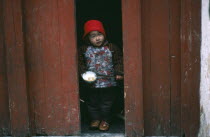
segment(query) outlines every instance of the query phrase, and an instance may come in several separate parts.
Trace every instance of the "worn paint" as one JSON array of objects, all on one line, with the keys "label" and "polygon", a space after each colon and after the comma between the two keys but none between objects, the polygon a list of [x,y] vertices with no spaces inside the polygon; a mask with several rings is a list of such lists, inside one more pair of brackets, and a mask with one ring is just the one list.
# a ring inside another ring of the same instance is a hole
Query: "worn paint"
[{"label": "worn paint", "polygon": [[7,72],[6,70],[7,79],[7,83],[9,98],[10,121],[11,127],[11,134],[14,136],[26,136],[30,133],[29,128],[28,102],[27,92],[26,71],[25,66],[24,45],[24,41],[22,27],[23,26],[22,21],[22,9],[21,0],[11,1],[13,0],[3,0],[3,12],[4,22],[3,20],[4,28],[4,35],[5,53],[5,57]]},{"label": "worn paint", "polygon": [[144,119],[145,123],[144,127],[146,136],[154,135],[158,136],[163,135],[180,135],[180,97],[180,56],[180,11],[181,11],[180,7],[181,1],[179,0],[162,0],[158,1],[150,0],[143,0],[142,3],[142,43],[143,68],[144,104]]},{"label": "worn paint", "polygon": [[[181,3],[181,38],[185,37],[185,39],[181,39],[181,135],[183,135],[193,137],[197,137],[199,128],[199,114],[200,110],[199,105],[199,90],[200,84],[199,86],[200,80],[200,47],[201,43],[200,38],[194,36],[195,33],[191,33],[195,30],[197,35],[200,35],[201,31],[200,17],[201,1],[197,0],[182,0]],[[191,38],[188,37],[190,36]]]},{"label": "worn paint", "polygon": [[[77,82],[76,55],[75,32],[71,30],[75,28],[74,15],[74,2],[62,0],[32,0],[28,1],[23,1],[24,9],[24,21],[26,40],[26,57],[28,80],[29,96],[31,123],[31,127],[32,133],[49,134],[77,134],[79,131],[79,113],[78,87]],[[125,83],[126,117],[126,127],[127,135],[132,136],[140,136],[144,135],[143,104],[142,75],[142,55],[141,46],[142,43],[141,38],[147,34],[141,35],[142,17],[141,11],[142,1],[136,0],[123,0],[123,24],[124,54],[126,55],[125,62]],[[148,115],[153,114],[154,120],[156,124],[151,125],[155,125],[154,129],[157,130],[157,134],[168,134],[169,130],[167,124],[165,127],[162,125],[170,123],[169,118],[163,119],[163,115],[168,116],[165,111],[158,111],[165,109],[160,106],[166,102],[162,102],[154,109],[160,109],[157,111],[149,111]],[[179,108],[175,107],[180,106],[179,87],[175,84],[171,97],[179,97],[177,98],[172,98],[171,104],[175,106],[171,116],[174,117],[173,122],[178,122],[173,126],[179,128],[179,113]],[[199,63],[199,58],[197,57],[190,60],[184,60],[184,64],[183,75],[185,79],[184,83],[190,83],[188,76],[192,75],[193,66],[193,62]],[[155,85],[159,94],[153,93],[154,100],[157,98],[167,100],[170,96],[168,93],[169,86],[161,82]],[[16,69],[20,69],[24,63],[20,60],[17,60],[8,54],[7,58],[12,60],[8,61],[8,74],[16,72]],[[172,61],[171,68],[178,66],[180,58],[179,51],[176,46],[180,44],[174,42],[178,39],[173,36],[171,44],[175,43],[171,49],[171,55],[176,55],[176,60]],[[197,45],[192,46],[194,33],[198,39],[200,33],[194,32],[191,34],[182,35],[183,41],[187,40],[191,42],[183,50],[191,52]],[[158,58],[152,60],[158,68],[159,61],[163,66],[165,61],[160,59],[165,58],[167,63],[170,58],[170,53],[166,58],[163,54],[154,56]],[[10,101],[10,107],[15,113],[18,107],[15,96],[11,96]],[[175,68],[170,70],[175,78],[171,81],[173,84],[181,78],[175,75],[180,71]],[[188,110],[184,114],[185,121],[188,118],[189,106],[188,102],[183,102],[182,106]],[[202,112],[204,120],[208,119],[207,108],[205,105]],[[160,2],[153,3],[154,9],[158,11],[151,14],[155,14],[163,10],[156,7]],[[180,33],[175,31],[180,30],[178,26],[170,28],[170,32]],[[7,47],[7,53],[14,53],[14,47]],[[11,81],[12,75],[9,75],[9,84],[12,85],[19,80]],[[24,48],[24,43],[16,42],[18,48]],[[185,129],[193,122],[193,117],[190,121],[186,121]],[[8,88],[11,92],[17,86],[12,86]],[[13,66],[9,64],[13,61],[19,62]],[[170,10],[174,13],[172,17],[176,16],[176,10]],[[207,123],[204,123],[204,129],[208,129]],[[187,22],[193,22],[191,16]],[[153,76],[153,82],[156,82],[155,76]],[[190,11],[190,8],[186,8],[186,11]],[[153,22],[153,28],[157,24]],[[23,57],[18,54],[15,52],[18,57]],[[28,98],[20,98],[24,101]],[[21,87],[24,88],[24,83],[22,83]],[[164,12],[163,16],[168,17]],[[157,19],[159,16],[153,15]],[[184,29],[189,27],[184,25]],[[23,50],[17,52],[21,54]],[[167,73],[170,69],[165,69]],[[189,94],[184,94],[186,98]],[[23,102],[24,106],[28,102]],[[152,25],[148,23],[143,25]],[[163,73],[165,71],[157,70]],[[167,83],[168,79],[164,77]],[[178,133],[179,130],[173,131]],[[188,56],[188,52],[184,56]],[[19,114],[23,114],[19,110]],[[175,50],[176,54],[172,53]],[[192,101],[187,98],[189,102]],[[154,40],[158,41],[155,37]],[[16,25],[19,23],[13,23]],[[169,109],[171,106],[167,106]],[[176,115],[174,112],[178,112]],[[22,65],[18,63],[23,63]],[[189,84],[184,86],[189,86]]]},{"label": "worn paint", "polygon": [[79,98],[77,72],[77,59],[75,27],[76,27],[75,18],[74,1],[58,0],[30,0],[26,1],[23,1],[25,27],[26,43],[26,55],[28,83],[28,89],[30,101],[30,111],[32,135],[36,134],[53,135],[74,135],[80,133]]},{"label": "worn paint", "polygon": [[143,95],[142,74],[142,55],[141,46],[142,48],[141,41],[141,0],[122,0],[122,19],[123,29],[122,27],[123,33],[123,42],[124,64],[124,81],[125,89],[124,87],[125,97],[125,122],[126,136],[143,136],[144,123],[143,116]]},{"label": "worn paint", "polygon": [[210,57],[210,19],[208,10],[209,8],[209,0],[202,0],[202,39],[201,58],[201,73],[200,92],[200,109],[201,107],[200,116],[200,122],[201,120],[200,128],[199,137],[209,137],[210,135],[210,100]]},{"label": "worn paint", "polygon": [[5,136],[10,134],[10,126],[9,109],[9,103],[7,82],[6,67],[6,62],[5,57],[6,53],[5,52],[4,37],[3,28],[4,30],[3,23],[3,1],[1,0],[0,3],[0,109],[0,136]]}]

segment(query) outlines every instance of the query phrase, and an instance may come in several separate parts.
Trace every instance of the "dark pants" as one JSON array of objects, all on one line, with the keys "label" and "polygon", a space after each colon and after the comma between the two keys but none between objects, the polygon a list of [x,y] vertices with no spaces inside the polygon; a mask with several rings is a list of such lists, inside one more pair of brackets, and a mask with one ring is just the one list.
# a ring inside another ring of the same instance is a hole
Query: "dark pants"
[{"label": "dark pants", "polygon": [[118,91],[116,87],[111,87],[107,88],[92,88],[88,90],[87,99],[87,106],[88,110],[91,120],[104,120],[110,122],[111,118],[111,110],[116,97]]}]

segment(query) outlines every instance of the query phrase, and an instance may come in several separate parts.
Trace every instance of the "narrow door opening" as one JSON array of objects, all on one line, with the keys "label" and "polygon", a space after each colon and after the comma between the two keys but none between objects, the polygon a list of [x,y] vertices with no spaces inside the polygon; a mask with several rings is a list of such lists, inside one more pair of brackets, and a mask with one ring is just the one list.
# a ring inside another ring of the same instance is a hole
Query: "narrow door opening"
[{"label": "narrow door opening", "polygon": [[[121,0],[76,0],[76,13],[77,35],[77,41],[78,49],[83,45],[85,44],[82,38],[84,32],[83,28],[86,21],[91,20],[98,20],[102,22],[104,26],[105,29],[108,42],[113,43],[120,48],[121,52],[122,52],[123,47],[122,38],[122,21],[121,4]],[[124,120],[124,84],[123,80],[117,80],[117,89],[117,94],[116,98],[112,107],[112,117],[110,127],[108,131],[105,132],[107,133],[123,133],[123,135],[125,131]],[[79,74],[79,78],[80,100],[80,104],[81,126],[81,132],[84,133],[102,133],[98,130],[90,130],[89,127],[90,119],[87,107],[87,87],[86,87],[88,83],[85,83],[85,82]],[[80,67],[79,64],[78,67]],[[78,64],[80,63],[79,61]]]}]

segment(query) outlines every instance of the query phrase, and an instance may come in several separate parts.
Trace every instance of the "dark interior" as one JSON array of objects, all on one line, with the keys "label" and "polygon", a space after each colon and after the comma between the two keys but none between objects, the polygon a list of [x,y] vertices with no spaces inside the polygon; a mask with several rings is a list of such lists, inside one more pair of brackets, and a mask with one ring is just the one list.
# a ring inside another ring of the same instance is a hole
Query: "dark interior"
[{"label": "dark interior", "polygon": [[83,26],[86,21],[93,19],[99,20],[102,22],[103,22],[107,35],[107,39],[111,42],[115,43],[116,44],[120,47],[122,47],[122,24],[121,5],[121,0],[76,0],[76,17],[77,31],[78,45],[82,45]]},{"label": "dark interior", "polygon": [[[83,28],[84,24],[86,21],[94,19],[99,20],[103,22],[104,26],[107,36],[108,41],[114,43],[122,49],[122,23],[121,4],[121,0],[76,0],[76,13],[77,35],[77,41],[78,47],[82,45],[83,45],[82,34],[83,36]],[[119,84],[119,92],[118,97],[113,107],[113,118],[110,129],[107,133],[124,133],[125,129],[124,128],[124,99],[123,95],[124,91],[123,87],[123,82],[122,80]],[[81,78],[79,78],[80,84],[79,89],[80,87],[80,101],[81,123],[81,127],[82,133],[96,133],[100,131],[92,131],[88,129],[89,124],[89,120],[86,106],[85,102],[86,98],[86,89],[85,85],[86,85]]]}]

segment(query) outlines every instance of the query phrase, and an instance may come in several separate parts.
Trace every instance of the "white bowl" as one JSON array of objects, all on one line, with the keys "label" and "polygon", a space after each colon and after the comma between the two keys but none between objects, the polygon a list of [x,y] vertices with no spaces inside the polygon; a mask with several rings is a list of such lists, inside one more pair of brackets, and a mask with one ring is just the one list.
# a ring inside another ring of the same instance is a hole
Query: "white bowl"
[{"label": "white bowl", "polygon": [[97,77],[95,73],[91,71],[86,71],[86,72],[82,74],[82,78],[87,82],[91,82],[90,83],[95,81]]}]

